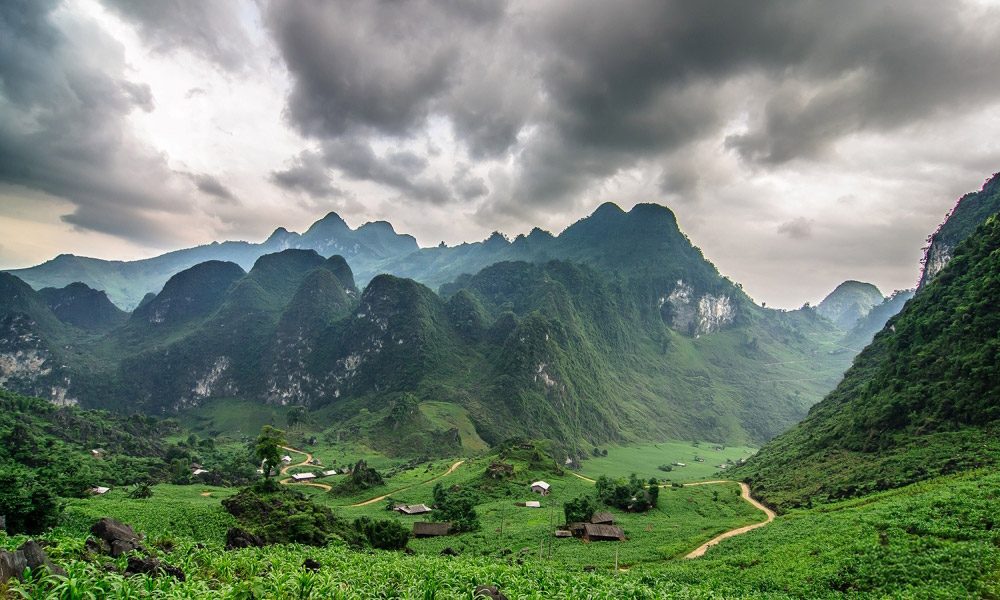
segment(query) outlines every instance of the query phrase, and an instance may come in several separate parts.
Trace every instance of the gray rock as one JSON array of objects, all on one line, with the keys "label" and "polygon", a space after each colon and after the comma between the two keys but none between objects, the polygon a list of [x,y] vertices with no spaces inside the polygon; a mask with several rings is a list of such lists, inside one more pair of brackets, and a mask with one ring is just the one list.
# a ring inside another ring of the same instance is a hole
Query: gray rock
[{"label": "gray rock", "polygon": [[507,600],[509,599],[494,586],[484,585],[479,585],[474,589],[473,598],[486,598],[492,600]]},{"label": "gray rock", "polygon": [[26,559],[23,553],[19,551],[11,552],[0,549],[0,584],[6,583],[9,579],[16,578],[22,581],[24,571],[27,567]]},{"label": "gray rock", "polygon": [[261,547],[267,545],[264,539],[236,527],[232,527],[226,534],[226,550],[229,550],[252,547]]},{"label": "gray rock", "polygon": [[67,572],[61,567],[52,564],[47,555],[37,541],[33,540],[29,540],[18,548],[18,552],[23,553],[28,567],[35,571],[42,568],[46,569],[52,574],[66,576]]},{"label": "gray rock", "polygon": [[140,537],[131,526],[109,518],[101,518],[90,530],[93,535],[102,540],[108,545],[112,557],[118,557],[133,550],[145,550],[140,543]]},{"label": "gray rock", "polygon": [[180,581],[185,581],[186,577],[184,573],[181,569],[162,562],[155,558],[149,557],[137,557],[133,556],[128,559],[125,576],[130,576],[138,574],[145,574],[151,577],[158,577],[162,575],[172,575]]}]

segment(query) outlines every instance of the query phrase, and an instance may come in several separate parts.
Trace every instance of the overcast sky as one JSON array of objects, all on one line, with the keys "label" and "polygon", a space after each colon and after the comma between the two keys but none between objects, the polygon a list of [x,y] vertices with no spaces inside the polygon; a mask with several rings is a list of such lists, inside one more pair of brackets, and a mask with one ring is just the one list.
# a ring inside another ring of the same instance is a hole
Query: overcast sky
[{"label": "overcast sky", "polygon": [[845,278],[871,281],[886,293],[916,284],[924,241],[962,194],[977,190],[1000,166],[1000,7],[997,2],[925,0],[689,1],[525,0],[261,1],[6,0],[0,3],[0,268],[28,267],[63,253],[130,260],[220,239],[262,240],[279,225],[300,232],[332,210],[354,227],[379,218],[416,237],[421,246],[482,240],[496,229],[512,237],[538,226],[557,233],[608,200],[627,210],[640,201],[668,205],[689,237],[721,271],[769,306],[794,307],[819,300]]}]

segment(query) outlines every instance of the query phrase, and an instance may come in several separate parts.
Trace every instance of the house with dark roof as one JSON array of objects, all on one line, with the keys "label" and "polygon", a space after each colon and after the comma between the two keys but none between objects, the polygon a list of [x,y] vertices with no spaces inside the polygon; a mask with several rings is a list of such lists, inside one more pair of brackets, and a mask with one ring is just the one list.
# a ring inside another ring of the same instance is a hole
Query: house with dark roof
[{"label": "house with dark roof", "polygon": [[615,520],[613,514],[608,511],[595,511],[592,516],[590,520],[591,524],[602,524],[613,525]]},{"label": "house with dark roof", "polygon": [[625,537],[621,526],[600,524],[584,523],[582,537],[586,541],[625,541]]},{"label": "house with dark roof", "polygon": [[400,505],[392,509],[403,514],[412,515],[431,513],[432,509],[423,504],[419,504],[417,505]]},{"label": "house with dark roof", "polygon": [[413,535],[418,538],[429,537],[444,536],[449,534],[451,527],[451,522],[415,522],[413,528]]}]

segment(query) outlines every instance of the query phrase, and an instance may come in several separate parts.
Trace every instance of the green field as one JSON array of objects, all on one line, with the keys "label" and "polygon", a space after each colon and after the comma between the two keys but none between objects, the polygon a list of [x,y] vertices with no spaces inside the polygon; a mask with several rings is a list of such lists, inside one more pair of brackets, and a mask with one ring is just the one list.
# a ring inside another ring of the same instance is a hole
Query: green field
[{"label": "green field", "polygon": [[[666,442],[626,447],[607,447],[608,457],[594,457],[582,462],[581,475],[595,479],[603,474],[612,478],[627,477],[633,472],[645,479],[652,477],[682,483],[721,479],[728,479],[725,473],[716,465],[727,464],[727,459],[735,462],[748,457],[758,449],[753,447],[743,446],[724,446],[716,443],[701,441],[696,448],[689,442]],[[659,469],[660,465],[669,465],[674,462],[685,463],[685,467],[673,467],[673,471],[665,472]],[[704,458],[706,462],[697,462],[698,457]],[[721,446],[721,452],[712,448]]]},{"label": "green field", "polygon": [[[1000,529],[996,528],[996,498],[1000,496],[1000,472],[994,467],[925,482],[855,500],[792,511],[765,527],[728,539],[709,550],[703,558],[637,561],[628,553],[632,547],[647,547],[650,555],[679,556],[669,536],[670,518],[687,521],[701,514],[712,517],[712,486],[662,490],[663,514],[625,516],[629,542],[584,544],[575,540],[554,540],[551,559],[538,560],[538,543],[544,540],[548,511],[506,507],[504,538],[494,530],[494,506],[485,506],[482,532],[429,540],[410,540],[418,556],[383,551],[356,552],[335,541],[323,549],[291,545],[226,552],[221,549],[223,534],[230,521],[218,505],[218,495],[228,491],[197,486],[156,486],[153,500],[131,500],[114,491],[103,497],[71,501],[67,523],[42,536],[50,558],[69,569],[68,581],[50,577],[7,590],[23,597],[104,598],[318,598],[363,599],[388,598],[452,600],[467,599],[476,584],[494,584],[511,599],[586,598],[597,600],[627,598],[858,600],[872,598],[915,599],[960,598],[991,599],[1000,597]],[[126,519],[148,535],[150,553],[186,572],[186,583],[167,577],[122,577],[125,558],[110,562],[115,572],[105,571],[107,560],[83,553],[84,527],[99,515]],[[555,496],[586,491],[586,481],[554,481]],[[0,534],[0,548],[14,549],[26,538]],[[611,571],[616,545],[628,572]],[[446,544],[460,552],[458,558],[438,557],[436,551]],[[305,557],[317,560],[322,567],[315,573],[301,569]],[[581,563],[605,567],[589,573],[580,571]],[[456,482],[472,476],[471,470],[454,472]],[[375,505],[362,511],[393,517]],[[191,530],[189,522],[203,524]]]}]

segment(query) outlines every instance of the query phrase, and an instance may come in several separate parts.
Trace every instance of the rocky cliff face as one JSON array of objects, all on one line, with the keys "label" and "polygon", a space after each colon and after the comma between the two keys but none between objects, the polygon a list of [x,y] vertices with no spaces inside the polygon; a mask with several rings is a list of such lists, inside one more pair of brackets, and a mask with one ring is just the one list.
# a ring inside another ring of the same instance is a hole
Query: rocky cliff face
[{"label": "rocky cliff face", "polygon": [[65,368],[53,356],[36,330],[35,322],[23,314],[11,314],[0,319],[0,386],[10,389],[22,390],[26,393],[41,398],[47,399],[57,405],[77,405],[77,400],[69,394],[71,379]]},{"label": "rocky cliff face", "polygon": [[928,283],[945,267],[952,257],[953,253],[953,247],[942,240],[933,240],[925,255],[924,268],[919,285],[921,287]]},{"label": "rocky cliff face", "polygon": [[[672,328],[677,331],[697,337],[717,332],[734,321],[736,310],[729,296],[708,294],[698,295],[692,286],[678,279],[675,289],[667,296],[661,297],[658,303],[661,310],[669,320]],[[668,311],[662,311],[666,307]]]}]

